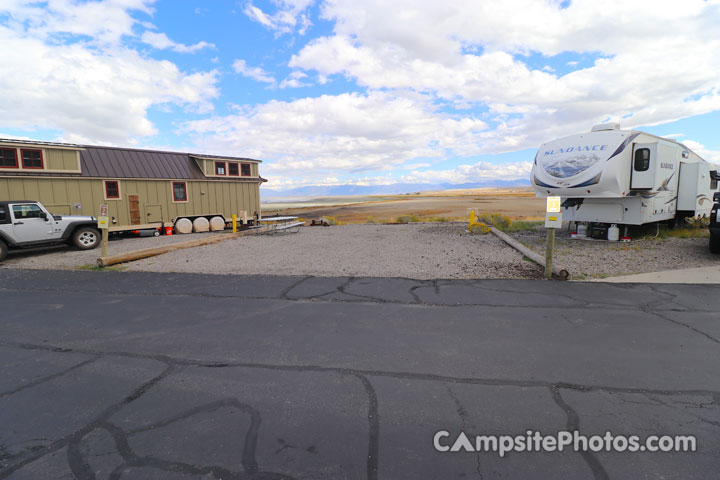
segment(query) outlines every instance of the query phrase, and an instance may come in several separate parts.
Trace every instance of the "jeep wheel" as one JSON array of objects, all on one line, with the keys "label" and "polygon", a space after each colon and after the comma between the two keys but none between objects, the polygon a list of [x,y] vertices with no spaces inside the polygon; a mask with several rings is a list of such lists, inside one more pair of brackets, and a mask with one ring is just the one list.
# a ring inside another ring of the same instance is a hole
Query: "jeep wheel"
[{"label": "jeep wheel", "polygon": [[0,261],[2,261],[7,257],[8,253],[8,247],[6,243],[2,240],[0,240]]},{"label": "jeep wheel", "polygon": [[709,243],[710,252],[713,253],[720,253],[720,235],[711,235]]},{"label": "jeep wheel", "polygon": [[81,227],[74,232],[72,238],[73,243],[78,249],[87,250],[96,248],[100,243],[100,234],[97,229],[90,227]]}]

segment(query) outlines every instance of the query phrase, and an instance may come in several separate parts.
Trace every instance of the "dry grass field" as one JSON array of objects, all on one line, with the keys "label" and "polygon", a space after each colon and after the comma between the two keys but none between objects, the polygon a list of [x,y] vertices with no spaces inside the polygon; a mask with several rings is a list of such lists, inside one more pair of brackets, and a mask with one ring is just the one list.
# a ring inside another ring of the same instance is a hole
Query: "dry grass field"
[{"label": "dry grass field", "polygon": [[470,210],[482,213],[498,213],[514,219],[532,220],[544,218],[545,198],[536,198],[531,188],[518,188],[453,190],[406,195],[384,196],[378,200],[349,205],[297,208],[288,208],[280,211],[272,210],[263,210],[264,216],[278,213],[301,216],[307,219],[323,217],[333,217],[342,223],[392,222],[399,217],[409,215],[422,220],[467,220]]}]

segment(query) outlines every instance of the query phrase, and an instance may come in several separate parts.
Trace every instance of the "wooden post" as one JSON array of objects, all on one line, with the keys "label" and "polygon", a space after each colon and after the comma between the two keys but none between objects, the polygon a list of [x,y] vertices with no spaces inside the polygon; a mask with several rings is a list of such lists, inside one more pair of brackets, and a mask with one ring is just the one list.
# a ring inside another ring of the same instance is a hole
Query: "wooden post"
[{"label": "wooden post", "polygon": [[555,228],[547,228],[547,237],[545,257],[545,266],[544,277],[548,279],[552,278],[552,264],[553,252],[555,244]]},{"label": "wooden post", "polygon": [[232,229],[233,233],[236,233],[237,231],[237,216],[238,215],[234,214],[232,216]]},{"label": "wooden post", "polygon": [[104,228],[100,231],[102,232],[101,247],[101,254],[102,258],[107,256],[108,242],[109,235],[108,228]]}]

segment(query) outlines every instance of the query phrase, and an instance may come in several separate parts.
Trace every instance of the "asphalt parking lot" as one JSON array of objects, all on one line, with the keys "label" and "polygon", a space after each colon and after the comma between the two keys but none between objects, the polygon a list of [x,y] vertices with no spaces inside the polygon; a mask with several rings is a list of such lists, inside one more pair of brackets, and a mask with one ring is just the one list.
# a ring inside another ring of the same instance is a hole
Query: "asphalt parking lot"
[{"label": "asphalt parking lot", "polygon": [[[720,287],[713,285],[644,285],[568,283],[521,280],[411,280],[402,278],[245,276],[76,271],[32,271],[7,269],[0,272],[0,478],[245,479],[249,478],[416,479],[445,478],[712,479],[720,469]],[[521,435],[529,429],[542,432],[577,431],[585,435],[694,435],[697,440],[697,453],[513,452],[502,458],[492,452],[437,452],[433,446],[434,435],[443,429],[455,435]]]}]

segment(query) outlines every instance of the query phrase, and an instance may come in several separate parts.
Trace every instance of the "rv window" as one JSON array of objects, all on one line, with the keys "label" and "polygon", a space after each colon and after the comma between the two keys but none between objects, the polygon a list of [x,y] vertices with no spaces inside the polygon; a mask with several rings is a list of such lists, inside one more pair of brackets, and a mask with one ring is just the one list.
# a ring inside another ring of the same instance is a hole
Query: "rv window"
[{"label": "rv window", "polygon": [[173,200],[176,202],[183,202],[187,201],[187,197],[186,184],[185,182],[173,182]]},{"label": "rv window", "polygon": [[17,168],[18,166],[16,150],[14,149],[10,149],[2,148],[0,151],[0,167],[5,168]]},{"label": "rv window", "polygon": [[215,174],[218,175],[226,175],[225,171],[226,165],[225,167],[225,162],[215,162]]},{"label": "rv window", "polygon": [[21,149],[22,162],[23,168],[32,169],[42,169],[43,167],[42,150],[31,150]]},{"label": "rv window", "polygon": [[119,199],[120,197],[118,181],[105,181],[106,199]]},{"label": "rv window", "polygon": [[634,160],[634,170],[640,172],[648,170],[650,165],[650,150],[647,148],[642,148],[635,151]]},{"label": "rv window", "polygon": [[231,176],[238,176],[239,174],[238,164],[234,162],[230,162],[229,164],[228,162],[228,174]]},{"label": "rv window", "polygon": [[251,165],[248,163],[244,163],[241,165],[242,169],[242,176],[251,176]]}]

